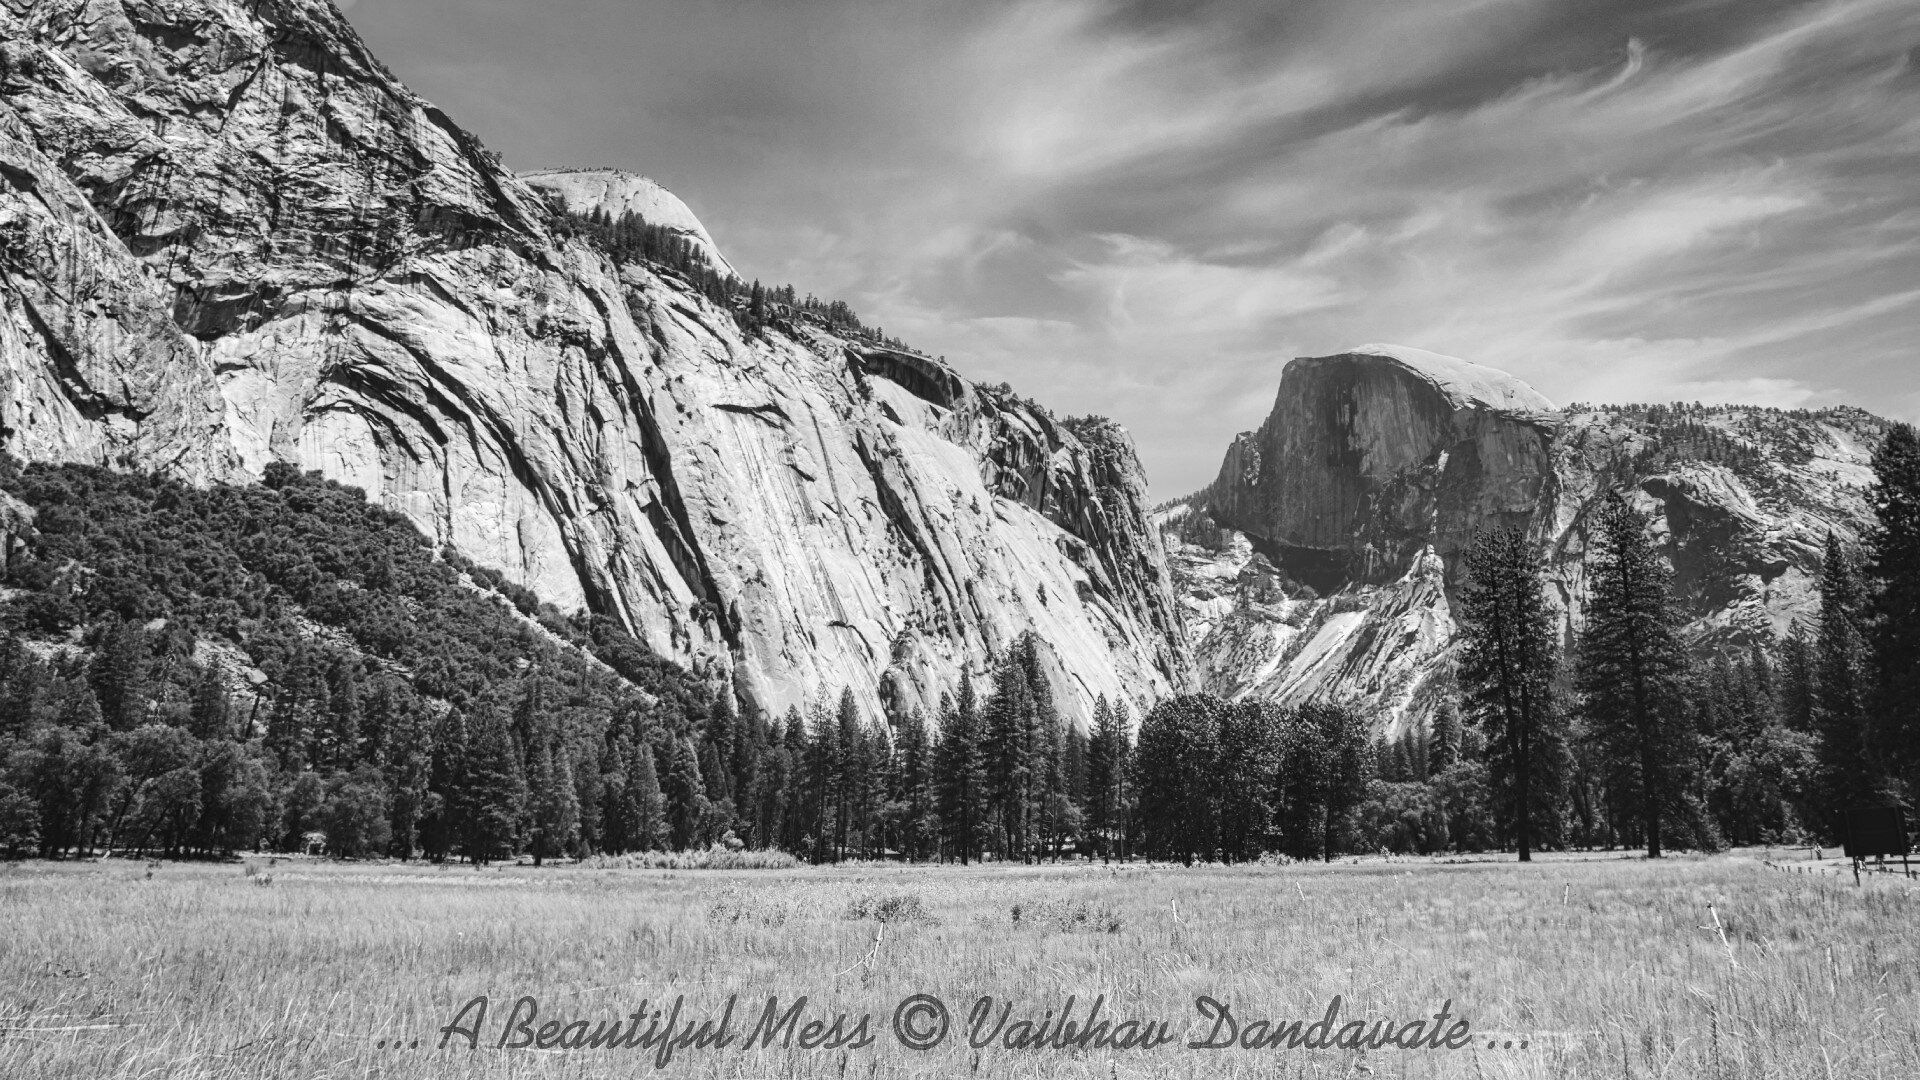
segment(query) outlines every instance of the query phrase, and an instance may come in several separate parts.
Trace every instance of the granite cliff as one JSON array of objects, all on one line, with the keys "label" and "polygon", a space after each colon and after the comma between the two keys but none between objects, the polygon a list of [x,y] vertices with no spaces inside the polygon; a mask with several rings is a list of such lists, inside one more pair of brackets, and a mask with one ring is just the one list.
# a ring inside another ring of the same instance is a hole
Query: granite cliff
[{"label": "granite cliff", "polygon": [[1145,480],[1125,431],[1099,420],[1064,421],[1008,393],[976,386],[942,363],[788,309],[752,331],[682,274],[644,261],[617,261],[566,227],[571,214],[632,211],[686,238],[714,270],[731,269],[689,208],[649,180],[604,170],[513,175],[478,140],[386,72],[327,0],[0,0],[0,447],[19,457],[162,469],[198,482],[252,478],[275,460],[319,470],[406,514],[423,532],[559,604],[613,614],[659,653],[731,678],[747,704],[778,711],[850,685],[869,708],[935,705],[938,695],[1028,627],[1049,642],[1062,711],[1084,717],[1096,693],[1146,703],[1184,681],[1188,660],[1159,535],[1148,522]]},{"label": "granite cliff", "polygon": [[1602,493],[1619,489],[1652,517],[1695,642],[1703,648],[1775,638],[1817,611],[1816,581],[1827,534],[1855,542],[1868,521],[1869,461],[1885,422],[1855,409],[1793,414],[1769,409],[1683,405],[1558,408],[1511,375],[1465,361],[1399,346],[1364,346],[1346,354],[1295,360],[1284,371],[1274,410],[1262,428],[1236,437],[1211,488],[1159,510],[1202,687],[1227,696],[1342,701],[1375,710],[1388,731],[1423,722],[1450,691],[1455,628],[1450,600],[1463,572],[1462,555],[1482,529],[1523,528],[1540,548],[1568,637],[1581,623],[1588,522]]}]

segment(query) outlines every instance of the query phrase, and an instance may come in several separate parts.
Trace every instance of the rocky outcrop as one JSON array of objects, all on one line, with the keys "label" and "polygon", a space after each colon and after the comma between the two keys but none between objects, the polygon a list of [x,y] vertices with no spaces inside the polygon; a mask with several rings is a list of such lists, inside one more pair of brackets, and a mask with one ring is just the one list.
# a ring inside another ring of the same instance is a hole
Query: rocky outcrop
[{"label": "rocky outcrop", "polygon": [[1887,421],[1853,408],[1791,413],[1763,408],[1633,406],[1569,409],[1554,448],[1553,482],[1533,521],[1534,534],[1546,555],[1551,580],[1571,625],[1578,625],[1586,587],[1583,565],[1592,513],[1600,495],[1610,488],[1622,490],[1652,521],[1674,575],[1675,592],[1690,620],[1690,634],[1704,647],[1774,639],[1785,634],[1797,618],[1811,629],[1818,610],[1817,582],[1829,534],[1851,547],[1861,542],[1874,519],[1868,496],[1874,483],[1871,456],[1885,434]]},{"label": "rocky outcrop", "polygon": [[387,74],[327,0],[0,0],[0,229],[37,242],[7,245],[0,351],[4,448],[17,456],[169,468],[199,480],[247,478],[277,459],[320,470],[407,514],[424,532],[562,605],[613,613],[663,655],[732,675],[750,705],[777,711],[850,685],[870,709],[936,705],[939,693],[1028,627],[1052,644],[1056,688],[1069,715],[1085,715],[1095,694],[1149,701],[1182,680],[1187,659],[1158,535],[1146,524],[1145,483],[1125,434],[1107,425],[1058,423],[1041,409],[975,386],[936,360],[851,340],[796,314],[752,335],[672,270],[611,260],[552,219],[549,194],[576,208],[627,208],[712,245],[686,206],[643,178],[596,172],[514,177],[475,138]]},{"label": "rocky outcrop", "polygon": [[649,178],[611,169],[564,169],[522,173],[519,178],[537,191],[556,199],[569,211],[585,215],[599,212],[616,221],[627,214],[635,214],[651,225],[666,227],[691,243],[699,258],[723,274],[739,276],[697,217],[681,199]]},{"label": "rocky outcrop", "polygon": [[1237,438],[1210,493],[1209,509],[1217,523],[1257,537],[1287,572],[1325,592],[1351,582],[1382,583],[1399,578],[1429,546],[1451,567],[1479,530],[1492,525],[1525,525],[1549,476],[1554,407],[1531,388],[1504,373],[1450,357],[1398,346],[1365,346],[1343,355],[1296,359],[1285,368],[1273,413],[1259,431]]},{"label": "rocky outcrop", "polygon": [[32,509],[8,493],[0,492],[0,578],[4,577],[16,557],[25,551],[33,530],[34,513]]},{"label": "rocky outcrop", "polygon": [[1274,413],[1260,430],[1237,437],[1212,488],[1159,512],[1201,683],[1224,696],[1337,701],[1367,710],[1391,733],[1424,723],[1447,693],[1454,656],[1451,594],[1460,581],[1460,554],[1484,528],[1523,528],[1542,551],[1549,591],[1569,639],[1582,623],[1589,527],[1602,494],[1620,489],[1651,518],[1690,622],[1687,635],[1703,651],[1770,640],[1817,613],[1817,579],[1826,536],[1856,541],[1869,521],[1870,458],[1885,423],[1858,410],[1795,413],[1736,407],[1627,406],[1556,411],[1519,379],[1477,365],[1399,347],[1371,346],[1338,356],[1297,360],[1285,370]]},{"label": "rocky outcrop", "polygon": [[1451,691],[1456,629],[1447,593],[1444,563],[1430,547],[1418,552],[1401,578],[1381,584],[1353,584],[1326,596],[1281,570],[1242,532],[1217,526],[1200,497],[1163,508],[1155,517],[1163,529],[1194,659],[1195,679],[1201,689],[1233,700],[1251,698],[1291,704],[1325,700],[1364,711],[1382,732],[1397,733],[1423,724]]}]

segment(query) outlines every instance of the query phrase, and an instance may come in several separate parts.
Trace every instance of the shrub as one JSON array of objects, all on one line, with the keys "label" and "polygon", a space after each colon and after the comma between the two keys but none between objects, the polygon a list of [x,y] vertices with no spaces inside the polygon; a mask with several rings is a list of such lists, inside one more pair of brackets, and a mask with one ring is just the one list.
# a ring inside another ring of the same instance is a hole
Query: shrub
[{"label": "shrub", "polygon": [[745,922],[770,927],[783,926],[794,913],[794,905],[790,899],[764,890],[748,890],[729,885],[710,901],[706,914],[710,922],[731,924]]},{"label": "shrub", "polygon": [[1011,906],[1010,917],[1013,925],[1067,933],[1118,933],[1123,925],[1118,910],[1109,905],[1093,903],[1085,900],[1050,899],[1036,902],[1017,902]]},{"label": "shrub", "polygon": [[856,920],[870,920],[886,923],[908,922],[929,923],[937,921],[919,896],[909,893],[878,894],[868,893],[854,899],[846,909],[845,918]]}]

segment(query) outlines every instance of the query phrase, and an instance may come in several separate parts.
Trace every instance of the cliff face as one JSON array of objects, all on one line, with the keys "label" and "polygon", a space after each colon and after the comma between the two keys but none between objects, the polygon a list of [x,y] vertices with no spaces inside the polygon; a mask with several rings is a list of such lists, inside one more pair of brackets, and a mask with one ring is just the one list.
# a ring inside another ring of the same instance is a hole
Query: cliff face
[{"label": "cliff face", "polygon": [[[555,227],[546,195],[505,170],[474,138],[389,76],[325,0],[0,0],[0,228],[8,237],[0,350],[4,449],[21,457],[167,467],[198,481],[255,476],[274,459],[318,469],[407,514],[423,531],[562,605],[615,613],[663,655],[732,672],[751,702],[775,710],[850,686],[869,704],[926,705],[1021,630],[1034,626],[1053,646],[1062,707],[1084,715],[1095,692],[1147,701],[1183,678],[1186,658],[1159,537],[1146,523],[1144,480],[1125,433],[1099,425],[1063,425],[1039,409],[980,390],[934,359],[876,349],[795,315],[754,336],[672,271],[610,259]],[[532,183],[575,208],[633,209],[712,248],[712,240],[681,202],[642,178],[601,172],[535,175]]]},{"label": "cliff face", "polygon": [[1461,555],[1481,530],[1508,526],[1525,530],[1544,555],[1550,595],[1570,636],[1582,624],[1589,525],[1602,494],[1618,488],[1652,518],[1695,642],[1703,649],[1770,639],[1817,612],[1816,582],[1827,533],[1855,542],[1869,521],[1869,461],[1885,423],[1855,409],[1803,415],[1744,408],[1624,407],[1559,411],[1517,378],[1476,365],[1398,346],[1368,346],[1340,356],[1297,360],[1285,370],[1274,413],[1260,430],[1237,437],[1212,488],[1159,514],[1187,620],[1199,680],[1216,693],[1291,701],[1327,699],[1370,709],[1389,732],[1424,722],[1448,692],[1455,655],[1450,594],[1460,581]]},{"label": "cliff face", "polygon": [[1414,557],[1431,544],[1450,565],[1484,526],[1526,523],[1548,474],[1553,406],[1530,388],[1500,372],[1436,354],[1395,346],[1366,346],[1345,355],[1297,359],[1286,368],[1273,412],[1259,431],[1235,441],[1213,488],[1209,508],[1217,522],[1271,543],[1283,568],[1298,578],[1324,588],[1354,581],[1378,583],[1404,575]]},{"label": "cliff face", "polygon": [[1589,542],[1588,524],[1598,498],[1609,487],[1617,487],[1654,520],[1655,533],[1674,572],[1674,585],[1697,641],[1739,644],[1782,636],[1797,618],[1811,630],[1818,611],[1817,582],[1829,533],[1850,547],[1861,543],[1875,519],[1867,496],[1874,483],[1871,456],[1885,435],[1887,422],[1862,410],[1847,408],[1792,414],[1759,408],[1721,407],[1677,412],[1670,408],[1569,409],[1555,445],[1552,486],[1533,520],[1534,534],[1547,556],[1550,578],[1571,623],[1578,625],[1586,588],[1582,559]]}]

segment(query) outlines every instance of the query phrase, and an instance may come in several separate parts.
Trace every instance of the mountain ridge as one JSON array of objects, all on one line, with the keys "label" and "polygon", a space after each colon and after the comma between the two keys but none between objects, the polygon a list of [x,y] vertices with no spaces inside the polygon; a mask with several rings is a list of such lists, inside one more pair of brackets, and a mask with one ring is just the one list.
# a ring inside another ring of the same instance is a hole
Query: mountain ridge
[{"label": "mountain ridge", "polygon": [[655,652],[732,683],[747,706],[776,714],[851,686],[868,715],[937,709],[939,698],[1031,627],[1052,644],[1049,673],[1065,713],[1084,723],[1098,695],[1145,705],[1184,681],[1186,661],[1158,534],[1146,523],[1145,482],[1129,438],[1109,432],[1093,444],[1023,401],[977,388],[939,361],[883,347],[852,328],[796,317],[742,318],[741,300],[647,260],[617,261],[585,239],[472,135],[392,77],[330,4],[315,0],[126,0],[118,4],[4,2],[0,59],[0,232],[45,238],[6,270],[0,333],[0,448],[24,458],[166,469],[199,482],[256,478],[274,461],[315,469],[402,513],[427,535],[562,606],[610,614]]},{"label": "mountain ridge", "polygon": [[1652,518],[1695,648],[1741,650],[1775,641],[1817,614],[1817,581],[1828,533],[1856,545],[1870,526],[1871,453],[1889,422],[1856,407],[1788,411],[1742,406],[1576,404],[1564,409],[1509,408],[1509,401],[1545,401],[1507,373],[1480,369],[1519,385],[1456,393],[1379,346],[1290,363],[1266,425],[1235,437],[1211,486],[1155,508],[1180,588],[1199,685],[1224,697],[1337,702],[1370,709],[1393,735],[1427,723],[1449,697],[1454,656],[1452,597],[1464,573],[1463,552],[1484,529],[1506,527],[1525,531],[1541,557],[1547,587],[1567,643],[1581,626],[1589,516],[1604,492],[1618,489]]}]

